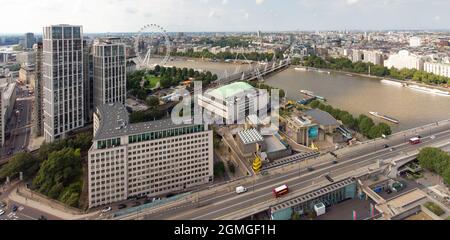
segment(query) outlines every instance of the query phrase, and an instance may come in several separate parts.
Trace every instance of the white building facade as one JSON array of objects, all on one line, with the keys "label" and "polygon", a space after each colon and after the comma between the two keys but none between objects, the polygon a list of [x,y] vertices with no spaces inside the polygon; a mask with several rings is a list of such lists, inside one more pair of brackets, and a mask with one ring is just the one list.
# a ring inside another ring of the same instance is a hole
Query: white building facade
[{"label": "white building facade", "polygon": [[424,65],[424,71],[435,74],[435,75],[442,76],[450,78],[450,64],[437,63],[425,62]]},{"label": "white building facade", "polygon": [[395,67],[393,68],[401,69],[405,68],[410,69],[424,70],[424,61],[422,57],[410,53],[410,52],[406,50],[402,50],[397,54],[390,55],[388,59],[384,62],[384,66],[388,68]]},{"label": "white building facade", "polygon": [[63,25],[52,25],[44,28],[43,41],[43,91],[44,99],[43,103],[44,113],[44,136],[46,142],[51,142],[57,139],[65,138],[69,132],[84,126],[84,106],[83,93],[84,89],[83,68],[83,35],[81,26]]},{"label": "white building facade", "polygon": [[89,151],[88,173],[89,179],[89,204],[90,208],[121,201],[133,196],[145,196],[149,197],[164,196],[170,193],[184,192],[197,186],[213,182],[213,132],[205,125],[186,124],[182,125],[174,125],[170,119],[145,123],[128,124],[128,114],[123,104],[111,104],[98,107],[94,117],[94,140],[93,145]]},{"label": "white building facade", "polygon": [[269,102],[269,96],[267,91],[260,91],[254,88],[250,85],[244,82],[236,82],[207,92],[198,97],[198,103],[214,120],[220,120],[224,123],[231,124],[241,121],[245,121],[246,117],[265,111],[267,114],[267,109]]}]

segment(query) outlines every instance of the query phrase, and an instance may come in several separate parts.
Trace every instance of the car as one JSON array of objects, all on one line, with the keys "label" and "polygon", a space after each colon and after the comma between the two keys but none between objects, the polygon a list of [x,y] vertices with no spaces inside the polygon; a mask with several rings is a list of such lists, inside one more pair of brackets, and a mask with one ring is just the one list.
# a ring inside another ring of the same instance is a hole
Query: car
[{"label": "car", "polygon": [[0,210],[0,216],[6,213],[5,212],[4,210]]},{"label": "car", "polygon": [[268,171],[262,171],[261,174],[262,175],[264,176],[269,174]]},{"label": "car", "polygon": [[108,207],[104,209],[100,212],[105,213],[109,212],[113,209],[111,207]]},{"label": "car", "polygon": [[392,192],[392,190],[391,189],[387,189],[386,192],[387,194],[391,194]]},{"label": "car", "polygon": [[436,138],[436,137],[434,135],[429,138],[433,140]]},{"label": "car", "polygon": [[339,162],[335,160],[331,162],[334,164],[338,164]]},{"label": "car", "polygon": [[18,210],[18,207],[15,205],[12,206],[12,211],[15,212]]},{"label": "car", "polygon": [[326,175],[325,178],[329,181],[333,183],[335,181],[328,175]]},{"label": "car", "polygon": [[127,205],[125,204],[120,204],[119,206],[118,204],[118,209],[122,209],[127,208]]},{"label": "car", "polygon": [[0,208],[3,208],[7,206],[7,204],[3,202],[0,202]]},{"label": "car", "polygon": [[386,149],[390,147],[388,144],[385,144],[384,147]]},{"label": "car", "polygon": [[247,192],[247,188],[243,187],[244,186],[240,186],[235,188],[237,189],[235,190],[237,194],[239,194]]},{"label": "car", "polygon": [[310,172],[313,172],[315,169],[313,167],[309,167],[306,169]]}]

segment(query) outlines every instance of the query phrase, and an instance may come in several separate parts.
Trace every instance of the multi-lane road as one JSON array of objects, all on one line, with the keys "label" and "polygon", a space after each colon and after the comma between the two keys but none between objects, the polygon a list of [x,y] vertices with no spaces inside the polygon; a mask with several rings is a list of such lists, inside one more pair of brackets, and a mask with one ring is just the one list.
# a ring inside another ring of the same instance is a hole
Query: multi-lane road
[{"label": "multi-lane road", "polygon": [[[391,136],[387,139],[383,139],[350,148],[337,151],[338,159],[329,154],[297,164],[292,164],[281,169],[270,170],[267,176],[253,176],[239,182],[231,183],[227,185],[219,186],[193,194],[189,198],[150,209],[145,212],[133,215],[129,219],[141,218],[148,219],[232,219],[242,213],[256,209],[266,209],[270,206],[286,199],[294,194],[314,185],[327,183],[326,174],[332,178],[349,173],[357,169],[371,165],[381,160],[385,160],[407,154],[426,146],[431,146],[437,143],[450,144],[450,121],[422,128],[411,130],[407,133],[401,133]],[[281,199],[274,199],[271,190],[283,184],[288,184],[291,193]],[[408,139],[418,135],[422,136],[422,143],[417,145],[408,144]],[[234,192],[234,188],[241,185],[247,187],[249,192],[239,195]],[[314,167],[313,171],[307,168]]]},{"label": "multi-lane road", "polygon": [[[31,129],[30,125],[32,121],[32,110],[33,104],[32,95],[28,93],[28,89],[24,86],[20,86],[16,88],[17,94],[16,92],[17,99],[15,105],[12,112],[12,116],[7,125],[6,131],[10,133],[9,140],[5,144],[2,152],[2,156],[12,155],[16,153],[25,151],[29,143],[31,133]],[[16,111],[18,111],[18,115],[17,116]]]}]

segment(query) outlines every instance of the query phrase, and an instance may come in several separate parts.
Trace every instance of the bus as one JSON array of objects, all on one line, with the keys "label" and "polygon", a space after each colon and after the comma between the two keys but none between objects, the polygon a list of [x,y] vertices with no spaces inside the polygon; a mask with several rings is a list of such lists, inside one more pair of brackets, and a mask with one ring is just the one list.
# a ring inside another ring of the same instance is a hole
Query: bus
[{"label": "bus", "polygon": [[418,137],[413,137],[415,138],[411,138],[409,141],[410,144],[415,145],[421,143],[421,139]]},{"label": "bus", "polygon": [[283,185],[283,186],[278,187],[273,190],[274,195],[276,198],[280,197],[289,193],[289,189],[287,185]]}]

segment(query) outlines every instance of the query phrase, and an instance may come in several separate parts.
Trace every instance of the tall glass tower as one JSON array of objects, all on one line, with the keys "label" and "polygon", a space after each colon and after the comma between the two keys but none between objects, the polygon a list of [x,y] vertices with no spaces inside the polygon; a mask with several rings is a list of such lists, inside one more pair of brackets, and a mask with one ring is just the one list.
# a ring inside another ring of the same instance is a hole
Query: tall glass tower
[{"label": "tall glass tower", "polygon": [[83,57],[83,35],[81,26],[63,25],[53,25],[44,28],[43,39],[43,77],[44,83],[43,90],[44,100],[43,104],[44,120],[44,134],[46,142],[51,142],[58,139],[65,138],[69,132],[84,126],[84,105],[83,94],[84,90]]}]

